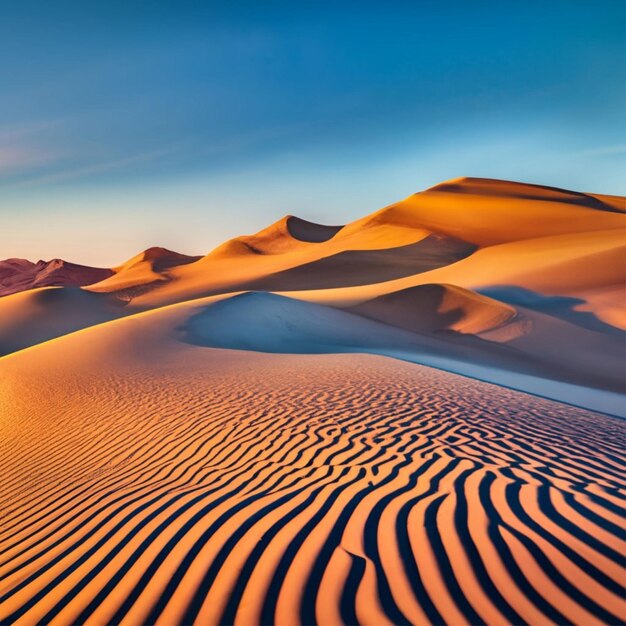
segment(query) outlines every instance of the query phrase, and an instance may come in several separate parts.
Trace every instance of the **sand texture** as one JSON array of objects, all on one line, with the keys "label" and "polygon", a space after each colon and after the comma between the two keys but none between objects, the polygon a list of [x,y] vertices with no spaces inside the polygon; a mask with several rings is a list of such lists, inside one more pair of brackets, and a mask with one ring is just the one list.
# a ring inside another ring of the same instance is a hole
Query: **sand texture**
[{"label": "sand texture", "polygon": [[[623,521],[622,516],[624,428],[619,420],[446,373],[382,357],[358,355],[272,355],[209,349],[172,342],[151,347],[152,335],[130,337],[131,329],[119,327],[103,338],[89,331],[8,357],[2,364],[2,560],[2,622],[17,624],[191,623],[236,624],[618,623],[623,613]],[[97,358],[79,352],[82,343],[90,343]],[[50,364],[42,373],[40,358]]]},{"label": "sand texture", "polygon": [[620,624],[626,615],[624,490],[626,461],[625,328],[626,231],[623,198],[483,179],[454,179],[347,225],[322,226],[289,215],[255,235],[236,237],[201,258],[152,247],[90,282],[36,282],[31,264],[9,260],[15,292],[0,298],[0,621],[12,625],[196,624],[281,625],[489,624]]}]

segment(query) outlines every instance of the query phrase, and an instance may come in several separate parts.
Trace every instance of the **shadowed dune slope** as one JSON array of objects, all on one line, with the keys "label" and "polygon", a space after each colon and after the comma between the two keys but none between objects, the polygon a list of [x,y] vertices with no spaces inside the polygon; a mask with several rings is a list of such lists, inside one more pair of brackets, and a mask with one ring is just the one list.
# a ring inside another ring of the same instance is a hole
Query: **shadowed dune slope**
[{"label": "shadowed dune slope", "polygon": [[22,259],[13,259],[0,260],[0,296],[4,296],[30,289],[51,286],[83,286],[98,282],[112,275],[114,270],[80,265],[68,262],[61,259],[54,259],[50,261],[41,260],[35,263]]},{"label": "shadowed dune slope", "polygon": [[258,279],[238,285],[238,289],[271,290],[281,291],[300,290],[304,284],[309,289],[327,289],[384,282],[404,277],[415,275],[448,265],[468,256],[474,251],[475,247],[457,239],[435,235],[430,235],[416,243],[390,248],[375,250],[349,250],[279,272],[273,273]]},{"label": "shadowed dune slope", "polygon": [[[567,322],[520,309],[512,331],[504,326],[485,328],[484,335],[501,332],[506,334],[487,339],[449,329],[429,330],[422,329],[415,332],[364,316],[355,311],[322,306],[268,293],[250,292],[226,298],[202,300],[158,312],[151,319],[161,325],[161,333],[172,335],[171,329],[177,326],[185,341],[201,346],[269,352],[310,353],[362,352],[387,355],[440,368],[617,415],[626,415],[623,369],[623,341],[580,328]],[[474,318],[470,322],[479,323],[480,316],[495,318],[493,312],[474,310]],[[423,318],[438,319],[438,314],[431,308],[427,314],[424,307]]]},{"label": "shadowed dune slope", "polygon": [[581,299],[578,309],[587,311],[606,323],[622,329],[626,328],[626,227],[608,230],[551,236],[484,247],[458,262],[430,271],[380,283],[336,289],[293,291],[292,296],[312,301],[348,306],[386,294],[423,284],[438,283],[452,284],[466,289],[482,291],[493,287],[508,286],[529,290],[545,295],[557,295]]},{"label": "shadowed dune slope", "polygon": [[289,233],[296,240],[312,243],[321,243],[329,240],[337,234],[344,226],[330,226],[317,224],[294,216],[288,216],[286,220],[286,226]]},{"label": "shadowed dune slope", "polygon": [[156,311],[82,331],[0,359],[0,505],[4,517],[0,532],[1,622],[15,624],[403,624],[618,624],[624,615],[624,526],[623,515],[625,430],[622,421],[450,374],[377,356],[357,355],[282,355],[208,349],[181,343],[161,332]]},{"label": "shadowed dune slope", "polygon": [[[535,292],[514,287],[489,288],[481,294],[450,285],[430,285],[417,286],[382,296],[344,309],[396,327],[450,341],[466,339],[475,350],[471,358],[476,365],[489,363],[495,343],[508,348],[508,364],[505,359],[498,362],[500,368],[515,370],[514,364],[524,357],[530,359],[523,368],[525,372],[570,381],[585,386],[604,388],[621,393],[625,392],[624,377],[626,334],[621,330],[603,322],[591,313],[576,310],[585,301],[575,298],[543,296]],[[478,343],[473,335],[489,342]],[[621,404],[626,407],[626,398]]]},{"label": "shadowed dune slope", "polygon": [[434,332],[448,330],[471,334],[478,334],[498,328],[515,318],[516,314],[515,308],[491,298],[451,285],[427,284],[384,295],[345,309],[376,320],[415,332]]},{"label": "shadowed dune slope", "polygon": [[121,317],[127,313],[121,301],[106,294],[98,294],[76,288],[58,288],[50,287],[16,293],[0,299],[0,356],[5,355],[72,332]]}]

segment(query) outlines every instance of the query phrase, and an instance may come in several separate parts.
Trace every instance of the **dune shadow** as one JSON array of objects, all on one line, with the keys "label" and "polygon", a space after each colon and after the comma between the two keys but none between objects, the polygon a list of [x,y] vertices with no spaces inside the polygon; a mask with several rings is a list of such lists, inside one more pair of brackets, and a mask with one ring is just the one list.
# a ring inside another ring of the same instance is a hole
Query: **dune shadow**
[{"label": "dune shadow", "polygon": [[289,233],[293,238],[303,242],[314,243],[320,243],[328,241],[334,237],[344,226],[337,226],[317,224],[294,216],[289,216],[286,222],[286,226]]},{"label": "dune shadow", "polygon": [[425,333],[435,333],[444,329],[448,330],[463,318],[464,313],[461,307],[456,307],[447,311],[440,311],[446,292],[445,286],[437,284],[427,284],[400,290],[346,308],[344,310],[412,332]]},{"label": "dune shadow", "polygon": [[430,235],[421,241],[411,244],[393,248],[373,250],[348,250],[287,270],[245,283],[241,288],[260,291],[275,290],[290,291],[306,289],[319,289],[358,286],[397,279],[439,268],[461,260],[474,252],[477,246],[455,238],[436,235]]},{"label": "dune shadow", "polygon": [[623,339],[626,335],[624,331],[601,320],[591,312],[577,311],[574,307],[586,303],[584,299],[564,296],[547,296],[522,287],[509,285],[486,288],[477,290],[481,294],[514,306],[519,306],[551,316],[587,330],[619,337]]},{"label": "dune shadow", "polygon": [[[534,193],[525,193],[517,190],[513,197],[519,199],[534,201],[555,202],[564,204],[580,206],[612,213],[623,214],[621,210],[615,208],[595,196],[551,186],[533,184],[525,187],[531,187]],[[483,179],[484,184],[479,191],[485,195],[501,197],[506,200],[507,195],[500,186],[493,186],[494,182],[506,183],[506,181],[498,181]],[[436,191],[449,193],[464,194],[476,193],[475,187],[470,191],[462,184],[449,182],[437,185]],[[562,194],[561,198],[554,194]],[[543,195],[540,191],[544,191]]]},{"label": "dune shadow", "polygon": [[262,292],[245,292],[205,306],[178,328],[181,340],[188,344],[206,347],[256,351],[272,353],[317,354],[339,353],[354,351],[355,341],[342,341],[341,324],[344,314],[327,307],[305,303],[275,294]]}]

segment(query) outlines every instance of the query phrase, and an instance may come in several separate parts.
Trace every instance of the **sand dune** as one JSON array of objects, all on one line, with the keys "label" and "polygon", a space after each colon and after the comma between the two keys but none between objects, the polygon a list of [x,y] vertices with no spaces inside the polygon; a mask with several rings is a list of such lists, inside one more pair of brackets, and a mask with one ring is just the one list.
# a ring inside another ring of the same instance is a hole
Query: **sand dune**
[{"label": "sand dune", "polygon": [[413,224],[464,239],[481,246],[494,245],[527,239],[624,227],[623,215],[611,206],[590,195],[538,186],[487,179],[461,178],[443,183],[375,213],[370,219]]},{"label": "sand dune", "polygon": [[[359,309],[344,310],[302,302],[268,293],[245,293],[232,297],[194,301],[189,307],[164,308],[153,318],[161,327],[160,335],[175,335],[170,329],[177,328],[185,341],[202,346],[267,352],[306,353],[361,352],[386,355],[440,368],[584,407],[626,417],[625,386],[623,374],[624,345],[617,337],[605,336],[519,308],[513,325],[522,326],[510,332],[501,325],[480,336],[449,330],[406,329],[364,316]],[[495,322],[494,312],[475,309],[472,323],[483,323],[488,318]],[[503,330],[507,333],[504,338],[489,336]],[[422,309],[424,319],[437,317]]]},{"label": "sand dune", "polygon": [[590,208],[614,212],[626,212],[626,203],[623,197],[583,193],[542,185],[527,184],[502,180],[463,177],[441,183],[429,189],[429,191],[478,195],[502,198],[554,201],[569,204],[579,205]]},{"label": "sand dune", "polygon": [[619,623],[624,614],[623,421],[450,374],[378,356],[265,354],[198,347],[162,330],[163,319],[182,323],[193,306],[186,304],[97,326],[0,359],[0,453],[2,525],[0,529],[0,621],[13,624],[403,624],[564,624]]},{"label": "sand dune", "polygon": [[[624,336],[620,329],[626,329],[626,233],[622,199],[503,181],[465,178],[448,181],[345,226],[322,226],[288,215],[255,235],[236,237],[202,258],[153,247],[112,270],[115,274],[85,289],[90,295],[37,294],[17,299],[0,298],[0,351],[5,354],[84,327],[173,303],[211,296],[229,297],[242,291],[274,291],[306,302],[326,305],[359,315],[358,325],[364,317],[380,322],[374,332],[382,339],[348,342],[354,348],[398,351],[398,344],[410,342],[410,359],[419,353],[491,368],[613,392],[623,392]],[[394,328],[412,332],[410,339],[387,341]],[[287,315],[298,316],[316,310],[291,304]],[[481,377],[502,382],[499,371],[481,371]],[[536,383],[520,379],[511,386],[531,390]],[[324,336],[333,336],[328,345],[341,340],[328,330],[336,321],[325,324]],[[221,334],[223,318],[212,332]],[[253,314],[250,328],[260,328]],[[345,341],[329,351],[340,351]]]},{"label": "sand dune", "polygon": [[83,286],[98,282],[113,274],[112,270],[79,265],[58,259],[47,261],[40,260],[34,263],[24,259],[13,258],[0,261],[0,297],[26,290],[49,286]]},{"label": "sand dune", "polygon": [[115,293],[119,298],[128,301],[140,294],[151,290],[157,283],[169,281],[169,272],[172,268],[192,263],[201,258],[182,254],[159,247],[153,247],[142,252],[120,266],[113,268],[113,275],[101,281],[90,286],[90,291],[98,293]]},{"label": "sand dune", "polygon": [[435,332],[448,330],[477,335],[500,328],[516,318],[516,309],[512,306],[453,285],[426,284],[387,294],[351,307],[347,309],[373,319],[415,332]]},{"label": "sand dune", "polygon": [[[32,288],[36,278],[10,283],[27,290],[0,298],[0,367],[0,622],[14,625],[193,624],[279,625],[392,624],[619,624],[626,613],[624,494],[626,421],[624,366],[626,261],[624,199],[495,180],[456,178],[346,225],[323,226],[289,215],[256,234],[237,237],[199,258],[151,247],[89,286]],[[36,280],[70,279],[72,268],[51,269]],[[11,261],[4,274],[26,267]]]},{"label": "sand dune", "polygon": [[[426,272],[380,283],[336,289],[293,291],[292,296],[312,301],[334,304],[351,305],[386,294],[422,284],[439,283],[453,284],[471,290],[481,290],[501,286],[514,286],[547,295],[560,295],[580,298],[580,306],[601,320],[626,330],[626,315],[624,307],[626,300],[626,227],[613,229],[561,235],[512,242],[480,248],[470,255],[452,264]],[[602,291],[604,298],[596,298],[597,291]]]},{"label": "sand dune", "polygon": [[20,292],[0,299],[0,356],[14,352],[93,325],[113,320],[126,314],[122,301],[107,294],[98,294],[76,288],[54,288],[51,287]]},{"label": "sand dune", "polygon": [[238,289],[271,290],[283,291],[300,290],[304,284],[310,289],[329,289],[337,287],[349,287],[357,285],[368,285],[419,274],[448,265],[466,257],[474,251],[474,247],[456,239],[435,235],[430,235],[415,243],[392,248],[372,250],[349,250],[335,254],[279,272],[272,273],[257,279],[243,282],[238,285]]},{"label": "sand dune", "polygon": [[[196,262],[171,269],[166,280],[156,281],[152,274],[137,280],[151,286],[131,294],[130,306],[139,310],[205,296],[248,289],[296,292],[295,297],[334,304],[353,304],[420,284],[446,283],[474,290],[497,285],[513,285],[546,293],[582,297],[591,312],[604,321],[626,328],[626,318],[617,312],[625,298],[626,262],[624,199],[495,180],[464,178],[443,183],[342,227],[315,225],[289,215],[255,235],[234,238]],[[120,287],[117,276],[91,289],[114,291]],[[601,287],[607,295],[600,300],[592,295]],[[434,250],[440,255],[435,263]]]}]

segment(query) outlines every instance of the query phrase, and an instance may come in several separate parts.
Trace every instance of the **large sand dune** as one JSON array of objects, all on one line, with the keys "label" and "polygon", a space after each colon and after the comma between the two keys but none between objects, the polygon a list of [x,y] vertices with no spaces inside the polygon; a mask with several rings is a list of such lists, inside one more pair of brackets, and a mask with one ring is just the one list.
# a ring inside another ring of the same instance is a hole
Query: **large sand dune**
[{"label": "large sand dune", "polygon": [[76,288],[66,288],[50,287],[23,291],[0,299],[0,355],[8,354],[93,325],[116,319],[126,313],[123,302],[106,294],[98,294]]},{"label": "large sand dune", "polygon": [[236,237],[202,257],[152,247],[94,279],[65,265],[34,277],[34,264],[9,260],[0,269],[13,277],[0,311],[0,623],[22,625],[257,624],[418,624],[619,624],[626,615],[624,493],[625,394],[626,224],[623,198],[487,179],[454,179],[349,224],[323,226],[289,215],[254,235]]},{"label": "large sand dune", "polygon": [[13,624],[402,624],[586,624],[619,623],[624,615],[623,421],[458,376],[378,356],[265,354],[198,347],[162,331],[163,316],[150,313],[88,329],[0,359],[0,469],[3,475],[0,576],[3,599],[0,620]]},{"label": "large sand dune", "polygon": [[[456,179],[417,194],[345,226],[321,226],[288,216],[256,234],[230,240],[200,260],[171,269],[166,280],[156,282],[150,274],[144,281],[154,287],[137,293],[130,306],[145,308],[204,296],[250,289],[317,291],[302,297],[322,298],[333,302],[362,300],[419,284],[450,283],[469,288],[506,284],[568,295],[588,289],[623,284],[626,274],[624,199],[592,195],[504,181],[477,179]],[[118,276],[90,289],[116,291]],[[597,314],[603,314],[596,300]]]},{"label": "large sand dune", "polygon": [[[110,276],[85,288],[89,296],[37,293],[0,298],[0,355],[97,323],[175,303],[251,290],[279,292],[299,300],[342,308],[386,325],[422,335],[418,341],[438,343],[429,353],[445,358],[461,352],[477,365],[614,392],[624,391],[624,333],[626,326],[626,223],[624,199],[504,181],[465,178],[445,182],[345,226],[322,226],[289,215],[256,234],[233,239],[201,258],[152,247],[110,271]],[[513,387],[532,390],[525,378],[507,379]],[[480,375],[494,381],[493,375],[481,370]],[[387,336],[380,325],[376,334]]]}]

